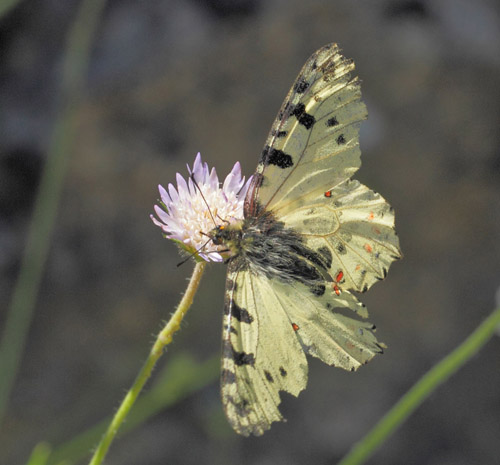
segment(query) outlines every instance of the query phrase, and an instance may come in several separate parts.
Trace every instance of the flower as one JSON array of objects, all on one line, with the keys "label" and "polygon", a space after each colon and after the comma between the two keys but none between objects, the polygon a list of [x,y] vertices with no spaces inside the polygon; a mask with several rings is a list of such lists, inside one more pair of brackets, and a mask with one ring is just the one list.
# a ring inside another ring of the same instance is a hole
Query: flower
[{"label": "flower", "polygon": [[200,153],[198,153],[194,162],[192,171],[187,164],[190,175],[187,182],[178,172],[176,176],[177,190],[172,183],[168,185],[168,190],[158,185],[161,199],[161,206],[155,205],[155,212],[159,220],[150,214],[154,224],[160,227],[167,238],[175,241],[182,248],[188,252],[207,261],[223,262],[225,245],[214,245],[207,235],[212,230],[218,225],[237,222],[243,220],[243,203],[252,178],[245,183],[245,177],[241,176],[240,162],[236,162],[221,188],[215,168],[210,171],[207,164],[202,162]]}]

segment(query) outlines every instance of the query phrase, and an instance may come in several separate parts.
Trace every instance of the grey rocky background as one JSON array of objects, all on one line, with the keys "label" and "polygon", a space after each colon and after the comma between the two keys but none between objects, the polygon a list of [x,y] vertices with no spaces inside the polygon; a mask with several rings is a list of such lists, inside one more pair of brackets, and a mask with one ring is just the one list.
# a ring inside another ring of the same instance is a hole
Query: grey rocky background
[{"label": "grey rocky background", "polygon": [[[320,46],[336,41],[356,63],[370,117],[362,128],[363,166],[355,177],[384,195],[393,204],[405,259],[393,265],[387,279],[362,296],[389,350],[356,373],[346,373],[311,359],[309,387],[297,400],[285,396],[283,410],[289,422],[276,425],[261,438],[239,438],[224,424],[217,382],[151,419],[135,433],[116,441],[106,463],[152,465],[168,463],[334,464],[423,373],[464,339],[491,312],[500,278],[500,5],[496,0],[376,1],[249,1],[113,0],[108,3],[92,57],[86,101],[79,113],[79,127],[49,259],[26,352],[0,443],[4,464],[24,463],[35,442],[61,443],[113,411],[138,370],[161,323],[173,309],[192,269],[189,263],[177,270],[178,253],[147,218],[157,198],[157,184],[172,182],[198,152],[224,176],[238,159],[247,175],[252,174],[270,126],[289,87],[307,57]],[[34,195],[54,119],[64,39],[79,3],[74,0],[26,0],[0,22],[0,269],[1,325],[17,272]],[[439,389],[368,463],[443,464],[497,464],[500,453],[500,341],[496,337],[474,360]],[[163,362],[185,350],[200,360],[219,351],[224,279],[224,266],[211,266],[189,315]]]}]

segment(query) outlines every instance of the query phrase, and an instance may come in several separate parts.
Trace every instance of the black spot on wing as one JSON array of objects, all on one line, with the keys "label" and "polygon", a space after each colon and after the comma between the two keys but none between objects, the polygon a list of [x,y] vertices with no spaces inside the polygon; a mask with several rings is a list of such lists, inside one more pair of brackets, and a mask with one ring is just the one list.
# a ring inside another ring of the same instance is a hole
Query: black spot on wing
[{"label": "black spot on wing", "polygon": [[281,150],[266,146],[263,151],[261,157],[261,162],[265,165],[274,165],[280,168],[285,169],[293,166],[293,162],[292,157]]},{"label": "black spot on wing", "polygon": [[302,103],[298,103],[295,107],[291,113],[292,114],[296,117],[299,123],[303,125],[306,129],[310,129],[315,123],[315,117],[305,112],[305,105]]},{"label": "black spot on wing", "polygon": [[234,361],[237,366],[249,365],[253,366],[255,363],[255,358],[253,353],[249,353],[233,351],[233,357]]},{"label": "black spot on wing", "polygon": [[222,384],[234,384],[236,381],[235,373],[227,369],[223,369],[222,371],[221,369],[221,380]]},{"label": "black spot on wing", "polygon": [[338,145],[342,145],[346,143],[346,140],[343,134],[342,134],[337,137],[336,141]]},{"label": "black spot on wing", "polygon": [[326,125],[329,127],[332,127],[338,125],[339,123],[336,117],[335,116],[331,118],[330,118],[326,121]]},{"label": "black spot on wing", "polygon": [[298,79],[294,86],[294,91],[300,94],[304,93],[307,88],[308,88],[310,84],[306,81],[305,81],[303,77],[302,77]]},{"label": "black spot on wing", "polygon": [[274,379],[270,372],[266,370],[264,370],[264,373],[267,380],[268,381],[272,383],[274,382]]},{"label": "black spot on wing", "polygon": [[250,412],[249,408],[247,407],[251,404],[250,403],[247,399],[242,399],[238,401],[232,396],[228,395],[227,395],[223,397],[224,402],[226,402],[231,404],[234,406],[236,415],[240,417],[247,417]]},{"label": "black spot on wing", "polygon": [[287,372],[282,366],[280,367],[279,368],[280,374],[282,377],[286,377],[287,376]]},{"label": "black spot on wing", "polygon": [[315,123],[315,119],[314,116],[305,113],[298,118],[299,123],[303,125],[306,129],[310,129],[314,124]]},{"label": "black spot on wing", "polygon": [[234,363],[238,366],[249,365],[253,366],[255,363],[255,357],[253,353],[238,352],[232,346],[230,341],[226,340],[223,345],[223,357],[233,359]]},{"label": "black spot on wing", "polygon": [[271,135],[276,137],[279,138],[285,137],[288,133],[288,131],[277,131],[273,129],[271,132]]},{"label": "black spot on wing", "polygon": [[251,324],[254,320],[254,319],[246,309],[239,306],[234,302],[233,302],[231,306],[231,313],[238,321],[242,323],[246,323]]},{"label": "black spot on wing", "polygon": [[311,292],[315,295],[319,297],[323,295],[324,295],[326,289],[324,284],[315,284],[310,287]]},{"label": "black spot on wing", "polygon": [[347,253],[347,251],[344,244],[341,242],[339,242],[336,247],[338,252],[343,255]]}]

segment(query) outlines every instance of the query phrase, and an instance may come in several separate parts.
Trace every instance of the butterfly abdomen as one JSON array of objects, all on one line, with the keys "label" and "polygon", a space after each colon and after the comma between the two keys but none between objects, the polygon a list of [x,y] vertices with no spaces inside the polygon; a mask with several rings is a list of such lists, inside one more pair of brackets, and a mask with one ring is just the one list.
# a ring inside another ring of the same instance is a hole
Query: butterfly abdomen
[{"label": "butterfly abdomen", "polygon": [[284,282],[298,281],[314,287],[318,284],[324,282],[327,275],[327,265],[325,258],[306,246],[300,234],[285,227],[283,222],[276,221],[269,211],[257,217],[245,220],[242,225],[242,233],[239,238],[240,242],[237,247],[239,252],[235,258],[240,268],[245,267],[255,274],[263,274],[269,278],[276,278]]}]

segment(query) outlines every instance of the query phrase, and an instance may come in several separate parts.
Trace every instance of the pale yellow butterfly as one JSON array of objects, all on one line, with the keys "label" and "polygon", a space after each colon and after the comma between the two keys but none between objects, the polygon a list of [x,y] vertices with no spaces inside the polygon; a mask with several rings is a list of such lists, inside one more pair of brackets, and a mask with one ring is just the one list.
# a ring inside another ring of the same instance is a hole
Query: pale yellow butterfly
[{"label": "pale yellow butterfly", "polygon": [[[359,126],[367,115],[358,80],[349,76],[355,64],[342,56],[337,45],[332,44],[319,49],[307,61],[286,98],[272,127],[245,200],[244,219],[236,223],[218,226],[209,234],[215,244],[227,247],[229,254],[225,304],[221,390],[224,408],[229,422],[237,433],[261,435],[273,422],[284,419],[278,409],[281,390],[297,396],[306,386],[308,369],[306,353],[330,365],[353,371],[383,350],[373,333],[374,326],[363,320],[368,314],[366,308],[350,291],[364,292],[377,281],[384,278],[392,261],[400,257],[399,242],[395,232],[393,210],[381,196],[351,178],[360,165]],[[359,318],[348,316],[342,309],[352,310]]]}]

